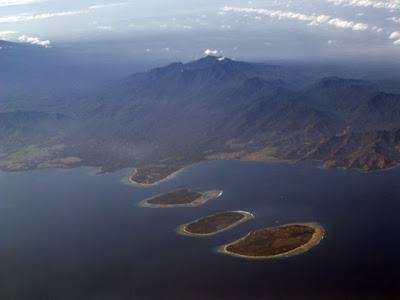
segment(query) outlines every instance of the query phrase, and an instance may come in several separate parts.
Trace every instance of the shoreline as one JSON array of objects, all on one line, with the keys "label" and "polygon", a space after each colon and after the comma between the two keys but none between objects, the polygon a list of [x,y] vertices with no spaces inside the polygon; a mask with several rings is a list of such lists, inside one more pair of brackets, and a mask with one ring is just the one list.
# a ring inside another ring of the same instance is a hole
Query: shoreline
[{"label": "shoreline", "polygon": [[[248,256],[235,253],[226,250],[226,248],[230,246],[247,237],[251,232],[246,235],[246,236],[239,239],[231,243],[218,247],[217,251],[220,253],[232,256],[237,257],[248,259],[258,259],[260,260],[265,259],[286,258],[298,255],[306,252],[314,247],[319,244],[324,237],[325,231],[323,227],[314,222],[308,223],[292,223],[281,226],[276,227],[285,227],[293,225],[299,225],[311,227],[315,229],[315,232],[307,243],[296,248],[292,250],[282,253],[274,255],[266,256]],[[268,227],[271,228],[277,228],[275,227]]]},{"label": "shoreline", "polygon": [[209,190],[211,191],[200,192],[198,192],[202,194],[202,196],[192,202],[185,204],[165,204],[167,205],[159,204],[151,204],[146,201],[148,201],[154,198],[160,196],[165,194],[163,194],[157,195],[150,198],[145,199],[139,202],[138,206],[140,207],[161,208],[184,207],[195,207],[199,206],[212,199],[220,197],[223,193],[223,191],[221,190]]},{"label": "shoreline", "polygon": [[[233,160],[247,162],[261,162],[282,163],[286,163],[293,164],[310,161],[321,163],[320,169],[328,170],[331,169],[337,169],[346,171],[349,170],[355,170],[364,173],[381,172],[390,170],[400,168],[400,163],[390,167],[372,170],[365,170],[360,168],[352,167],[335,166],[327,167],[326,164],[329,163],[328,161],[315,159],[298,159],[294,160],[284,159],[268,159],[264,160],[256,159],[254,160],[250,159],[246,159],[239,158],[235,159],[228,159],[206,160],[192,163],[168,175],[164,178],[160,180],[150,184],[145,184],[137,182],[131,179],[134,174],[126,177],[121,181],[127,184],[133,184],[137,186],[150,187],[159,183],[167,180],[181,172],[186,168],[195,165],[208,162],[215,161],[226,161]],[[71,169],[84,167],[93,168],[100,170],[102,169],[97,165],[88,164],[82,163],[83,164],[78,163],[77,165],[71,166],[50,166],[45,168],[50,169]],[[8,169],[1,166],[0,163],[0,171],[7,173],[13,173],[46,169],[31,166],[24,168]],[[116,172],[125,169],[138,169],[131,166],[126,166],[114,171],[104,173],[100,173],[93,171],[95,176],[103,175]]]},{"label": "shoreline", "polygon": [[173,178],[180,173],[184,171],[184,169],[188,167],[196,164],[197,163],[193,163],[178,170],[168,175],[164,178],[160,180],[153,183],[148,184],[136,182],[132,178],[137,172],[137,168],[133,168],[135,169],[135,172],[131,175],[130,175],[128,180],[130,184],[132,184],[143,187],[151,187],[168,180]]},{"label": "shoreline", "polygon": [[[244,217],[238,221],[223,229],[216,231],[216,232],[200,234],[202,233],[193,233],[189,232],[185,229],[188,225],[196,222],[202,218],[197,219],[192,222],[181,225],[175,230],[177,233],[182,235],[194,237],[202,237],[211,236],[232,228],[242,223],[252,219],[254,218],[254,214],[244,211],[227,211],[230,212],[234,212],[241,213]],[[218,214],[216,214],[211,216],[210,217],[214,216]]]}]

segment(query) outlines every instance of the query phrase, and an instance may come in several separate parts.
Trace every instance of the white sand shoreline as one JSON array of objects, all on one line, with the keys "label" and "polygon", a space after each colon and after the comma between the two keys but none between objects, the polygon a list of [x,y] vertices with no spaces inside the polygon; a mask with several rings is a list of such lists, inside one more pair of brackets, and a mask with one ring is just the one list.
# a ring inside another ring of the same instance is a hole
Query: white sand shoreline
[{"label": "white sand shoreline", "polygon": [[199,206],[212,199],[220,197],[223,193],[223,191],[221,190],[210,190],[212,191],[198,192],[202,194],[203,195],[191,203],[183,204],[165,204],[167,205],[159,204],[152,204],[148,203],[148,201],[164,194],[157,195],[153,197],[142,200],[139,204],[140,207],[162,208],[183,207],[195,207]]},{"label": "white sand shoreline", "polygon": [[320,241],[324,238],[325,232],[322,226],[321,226],[316,223],[313,222],[309,223],[296,223],[286,224],[282,226],[272,227],[269,228],[285,227],[293,225],[301,225],[311,227],[315,229],[315,232],[311,238],[307,243],[287,252],[282,253],[274,255],[266,256],[248,256],[235,253],[227,251],[227,247],[228,247],[247,237],[251,232],[246,235],[246,236],[239,239],[231,243],[219,247],[217,251],[221,253],[237,257],[248,259],[264,259],[285,258],[294,256],[305,252],[309,250],[320,243]]},{"label": "white sand shoreline", "polygon": [[[241,213],[244,217],[236,222],[225,228],[217,231],[216,232],[201,234],[196,233],[192,233],[186,230],[186,228],[188,225],[196,222],[204,218],[200,218],[192,222],[181,225],[176,229],[176,232],[183,235],[190,236],[200,237],[211,236],[232,228],[244,222],[254,218],[254,215],[248,212],[244,211],[226,211],[229,212],[234,212]],[[208,217],[211,217],[217,215],[217,214],[213,215]]]}]

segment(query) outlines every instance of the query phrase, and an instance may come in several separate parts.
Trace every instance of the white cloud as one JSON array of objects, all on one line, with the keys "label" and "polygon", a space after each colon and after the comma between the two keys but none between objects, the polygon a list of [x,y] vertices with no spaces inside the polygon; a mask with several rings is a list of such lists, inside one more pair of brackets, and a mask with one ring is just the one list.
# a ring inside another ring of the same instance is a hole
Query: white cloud
[{"label": "white cloud", "polygon": [[0,0],[0,7],[6,6],[21,5],[31,4],[35,3],[48,1],[46,0]]},{"label": "white cloud", "polygon": [[9,40],[11,35],[18,33],[16,31],[12,31],[8,30],[9,31],[0,31],[0,40]]},{"label": "white cloud", "polygon": [[42,41],[38,38],[29,37],[25,35],[18,37],[18,41],[32,44],[36,45],[40,45],[46,48],[50,48],[51,47],[50,42],[49,40],[43,41]]},{"label": "white cloud", "polygon": [[400,18],[392,17],[390,18],[388,18],[386,19],[392,21],[396,23],[400,23]]},{"label": "white cloud", "polygon": [[105,30],[109,31],[113,29],[111,26],[97,26],[96,28],[101,30]]},{"label": "white cloud", "polygon": [[379,27],[375,26],[374,25],[371,29],[371,31],[375,31],[379,33],[383,31],[383,29]]},{"label": "white cloud", "polygon": [[170,48],[166,47],[167,48],[163,48],[162,51],[169,52],[170,50]]},{"label": "white cloud", "polygon": [[399,39],[395,41],[394,40],[393,44],[398,45],[400,45],[400,39]]},{"label": "white cloud", "polygon": [[394,33],[393,31],[389,37],[389,39],[399,39],[400,37],[400,31],[395,31]]},{"label": "white cloud", "polygon": [[112,4],[98,5],[90,6],[89,9],[94,9],[105,8],[119,6],[128,4],[126,3],[114,3],[116,4]]},{"label": "white cloud", "polygon": [[327,23],[331,25],[333,25],[339,28],[350,28],[356,31],[362,30],[366,30],[370,27],[366,24],[362,23],[356,23],[352,21],[347,21],[337,18],[336,18],[329,20]]},{"label": "white cloud", "polygon": [[396,0],[383,1],[369,0],[328,0],[326,1],[335,4],[333,5],[347,6],[368,7],[378,8],[395,9],[399,9],[400,7],[400,1]]},{"label": "white cloud", "polygon": [[218,54],[218,50],[214,50],[206,49],[204,52],[205,55],[216,55]]},{"label": "white cloud", "polygon": [[245,14],[254,13],[259,14],[266,15],[272,18],[285,19],[296,19],[296,20],[308,22],[308,25],[314,26],[323,24],[327,24],[332,25],[339,28],[345,28],[352,29],[357,31],[370,29],[368,25],[364,23],[356,23],[352,21],[348,21],[337,18],[332,18],[331,16],[323,15],[308,15],[287,11],[274,10],[251,8],[246,8],[230,7],[226,6],[222,8],[223,11],[238,12],[247,13]]},{"label": "white cloud", "polygon": [[20,22],[34,20],[44,19],[62,16],[67,16],[80,14],[83,12],[81,11],[68,11],[70,12],[51,13],[47,13],[36,15],[27,15],[23,14],[17,15],[13,15],[5,17],[0,17],[0,23]]}]

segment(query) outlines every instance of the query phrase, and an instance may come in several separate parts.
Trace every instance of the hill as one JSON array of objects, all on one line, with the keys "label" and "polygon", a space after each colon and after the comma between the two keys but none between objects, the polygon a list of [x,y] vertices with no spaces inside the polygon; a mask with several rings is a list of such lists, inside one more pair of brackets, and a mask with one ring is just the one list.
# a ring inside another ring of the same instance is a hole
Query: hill
[{"label": "hill", "polygon": [[[69,124],[62,134],[21,131],[22,136],[36,136],[48,146],[63,144],[62,150],[56,152],[46,160],[78,157],[80,161],[73,164],[101,166],[104,172],[126,167],[138,167],[137,178],[148,183],[156,181],[189,164],[212,159],[292,160],[315,159],[330,161],[327,165],[371,170],[388,168],[398,163],[398,152],[389,149],[397,146],[396,132],[400,127],[400,96],[390,91],[378,82],[330,77],[325,77],[310,81],[312,75],[285,67],[233,61],[227,58],[210,56],[184,64],[179,62],[145,72],[132,75],[95,96],[78,97],[65,104],[54,105],[52,115],[38,116],[38,128],[48,128],[49,122],[54,124],[53,129],[65,128],[67,119]],[[10,115],[0,115],[0,132],[7,132],[7,118],[27,128],[32,120],[17,111]],[[23,159],[18,162],[25,167],[36,168],[47,161],[30,159],[28,166]],[[13,152],[7,148],[2,159],[6,160]],[[69,116],[55,118],[55,113],[61,113]],[[18,144],[14,143],[14,151],[18,151]],[[11,144],[9,135],[4,138]],[[27,138],[26,145],[33,142]]]}]

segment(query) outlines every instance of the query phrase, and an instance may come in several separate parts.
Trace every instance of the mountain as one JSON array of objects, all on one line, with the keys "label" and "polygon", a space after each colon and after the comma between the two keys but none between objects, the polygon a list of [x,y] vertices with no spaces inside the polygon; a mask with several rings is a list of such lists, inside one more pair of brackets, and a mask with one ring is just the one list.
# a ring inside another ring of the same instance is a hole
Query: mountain
[{"label": "mountain", "polygon": [[326,161],[326,166],[329,167],[355,168],[367,171],[383,169],[394,167],[400,163],[400,130],[392,132],[386,131],[351,133],[331,137],[318,142],[293,151],[286,156],[287,159],[299,159],[304,160],[313,159]]},{"label": "mountain", "polygon": [[[13,153],[8,146],[0,161],[7,162],[10,156],[25,168],[52,165],[51,161],[58,158],[69,162],[74,157],[73,165],[84,165],[101,166],[104,172],[126,167],[138,167],[135,179],[145,183],[152,183],[189,164],[212,159],[294,160],[317,159],[329,161],[328,166],[352,167],[368,170],[390,167],[398,162],[396,151],[390,151],[390,145],[397,146],[396,137],[390,138],[400,127],[400,97],[378,82],[341,78],[333,76],[320,78],[309,82],[313,75],[295,71],[281,66],[239,62],[227,58],[208,56],[199,60],[184,64],[179,62],[145,72],[134,74],[92,96],[70,98],[69,102],[56,102],[51,107],[51,111],[42,116],[29,112],[14,112],[10,115],[0,115],[0,125],[5,128],[6,120],[13,120],[24,128],[36,127],[38,132],[21,131],[21,136],[27,136],[24,145],[13,142],[12,135],[4,136],[8,144],[14,144]],[[15,159],[14,153],[23,146],[28,147],[34,142],[29,137],[38,137],[45,149],[62,144],[62,148],[28,161]],[[40,131],[53,123],[52,131]],[[31,125],[36,116],[38,124]],[[68,128],[58,134],[60,128]]]}]

